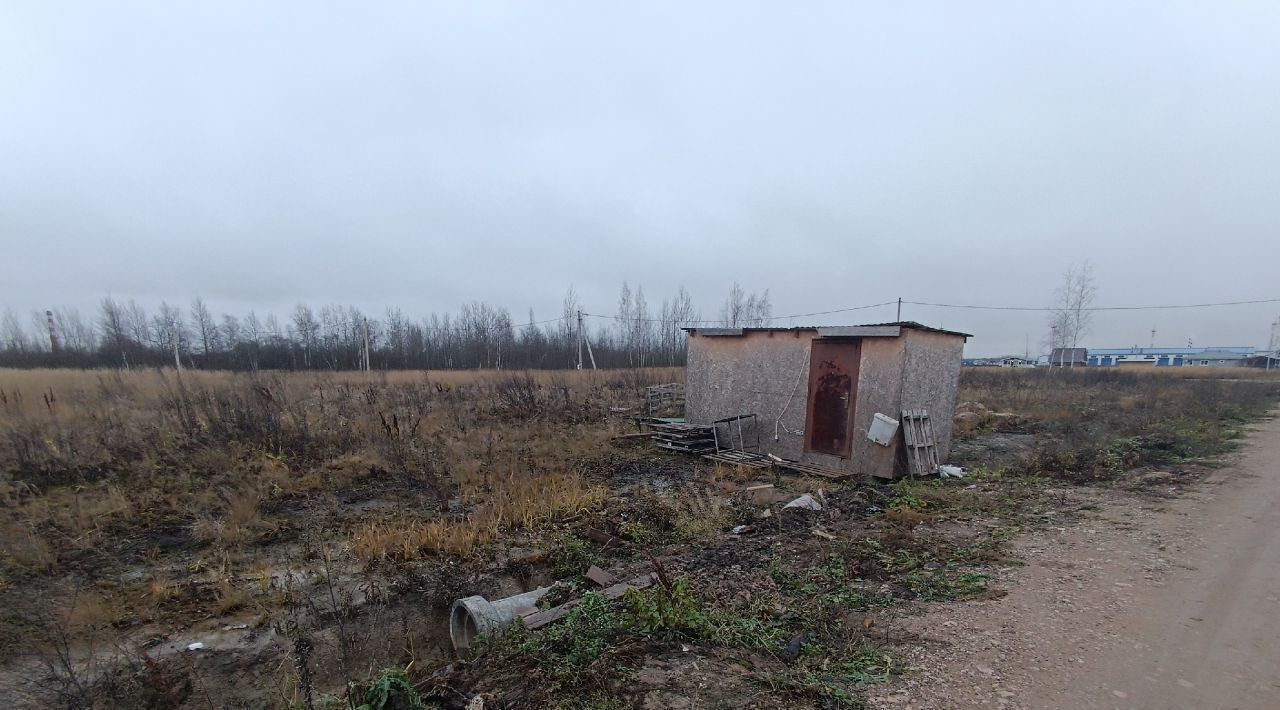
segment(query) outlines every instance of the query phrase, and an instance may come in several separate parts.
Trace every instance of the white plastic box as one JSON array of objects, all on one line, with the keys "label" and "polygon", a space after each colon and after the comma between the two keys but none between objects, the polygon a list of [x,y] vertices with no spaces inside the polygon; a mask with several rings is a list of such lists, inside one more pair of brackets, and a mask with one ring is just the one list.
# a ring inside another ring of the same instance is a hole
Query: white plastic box
[{"label": "white plastic box", "polygon": [[867,435],[870,440],[883,446],[889,446],[898,430],[899,425],[899,421],[880,413],[876,413]]}]

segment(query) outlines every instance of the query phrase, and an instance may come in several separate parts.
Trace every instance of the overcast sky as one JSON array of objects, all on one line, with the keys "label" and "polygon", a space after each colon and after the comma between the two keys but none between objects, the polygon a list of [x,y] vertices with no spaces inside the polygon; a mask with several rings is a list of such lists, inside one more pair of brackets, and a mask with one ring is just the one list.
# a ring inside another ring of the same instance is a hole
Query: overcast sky
[{"label": "overcast sky", "polygon": [[[516,319],[555,317],[566,286],[574,284],[590,312],[613,313],[622,281],[643,285],[651,307],[683,283],[709,318],[732,283],[771,291],[777,316],[895,300],[1043,307],[1069,263],[1087,258],[1095,264],[1101,306],[1280,298],[1280,2],[1228,2],[648,3],[580,3],[0,2],[0,302],[21,311],[64,305],[92,312],[103,295],[187,304],[198,293],[217,311],[286,313],[298,301],[350,303],[377,314],[389,303],[419,315],[479,299],[510,308]],[[1215,309],[1098,315],[1089,346],[1157,344],[1265,345],[1280,304]],[[968,354],[1019,352],[1044,341],[1044,314],[978,312],[907,306],[903,317],[975,333]],[[889,307],[793,324],[892,320]]]}]

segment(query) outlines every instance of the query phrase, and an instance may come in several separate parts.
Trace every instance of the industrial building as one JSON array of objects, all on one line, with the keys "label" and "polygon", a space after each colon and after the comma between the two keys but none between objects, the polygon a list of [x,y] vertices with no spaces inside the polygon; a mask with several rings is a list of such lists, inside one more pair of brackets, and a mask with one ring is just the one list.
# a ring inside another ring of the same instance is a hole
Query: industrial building
[{"label": "industrial building", "polygon": [[1144,347],[1088,349],[1088,365],[1098,367],[1175,367],[1194,366],[1217,367],[1234,367],[1245,366],[1247,361],[1255,354],[1255,348],[1247,346],[1232,346],[1226,347],[1145,348]]}]

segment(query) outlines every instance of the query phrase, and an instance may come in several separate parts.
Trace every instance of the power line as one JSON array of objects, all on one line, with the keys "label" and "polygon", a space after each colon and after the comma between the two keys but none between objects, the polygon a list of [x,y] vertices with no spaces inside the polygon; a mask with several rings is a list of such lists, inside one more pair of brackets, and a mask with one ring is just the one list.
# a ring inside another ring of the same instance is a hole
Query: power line
[{"label": "power line", "polygon": [[[932,307],[972,310],[1038,312],[1051,312],[1065,310],[1078,310],[1086,312],[1119,311],[1170,310],[1280,303],[1280,298],[1186,304],[1164,304],[1133,306],[1106,306],[1071,309],[1037,306],[996,306],[929,302],[902,300],[900,304]],[[831,315],[899,304],[897,300],[839,309],[769,317],[758,320],[773,321]],[[584,316],[618,321],[633,322],[667,323],[672,321],[659,318],[630,318],[614,315],[594,314],[583,312]],[[675,320],[682,325],[723,324],[723,319]]]},{"label": "power line", "polygon": [[[756,320],[775,321],[797,318],[820,316],[862,310],[896,304],[896,300],[879,303],[825,311],[767,317]],[[723,324],[723,319],[678,320],[678,321],[665,320],[658,318],[631,318],[615,315],[593,314],[584,312],[583,316],[630,322],[653,322],[657,323],[674,322],[687,325],[706,324]]]},{"label": "power line", "polygon": [[569,320],[569,316],[561,316],[561,317],[523,324],[518,326],[512,326],[517,329],[533,327],[546,324],[568,320]]},{"label": "power line", "polygon": [[898,302],[895,300],[880,303],[833,310],[807,313],[784,316],[772,317],[764,320],[775,320],[828,315],[893,305]]},{"label": "power line", "polygon": [[1077,309],[1069,308],[971,305],[908,301],[904,300],[903,304],[948,308],[979,310],[1019,311],[1033,311],[1048,312],[1065,310],[1096,311],[1129,311],[1183,309],[1261,304],[1280,303],[1280,298],[1210,303],[1164,305],[1089,307]]}]

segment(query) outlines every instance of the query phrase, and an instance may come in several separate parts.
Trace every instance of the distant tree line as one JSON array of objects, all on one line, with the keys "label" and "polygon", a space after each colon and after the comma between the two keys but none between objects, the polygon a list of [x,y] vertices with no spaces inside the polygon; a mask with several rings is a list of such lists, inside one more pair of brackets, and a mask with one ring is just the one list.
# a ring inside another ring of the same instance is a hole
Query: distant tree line
[{"label": "distant tree line", "polygon": [[760,326],[769,324],[773,312],[769,291],[747,293],[735,282],[715,320],[704,321],[684,287],[652,309],[642,287],[623,283],[615,313],[585,315],[580,334],[579,313],[585,309],[572,286],[564,295],[559,316],[539,321],[531,309],[525,322],[517,322],[507,309],[479,301],[463,305],[456,313],[434,314],[415,319],[394,306],[377,316],[351,306],[298,304],[287,314],[214,314],[198,296],[185,309],[163,302],[151,313],[133,300],[102,299],[96,313],[87,316],[72,307],[32,313],[26,322],[13,310],[6,308],[0,321],[0,367],[147,367],[180,365],[185,368],[244,370],[274,369],[297,370],[567,368],[577,367],[580,350],[584,367],[590,367],[590,355],[600,368],[683,365],[686,354],[683,327],[693,325]]}]

